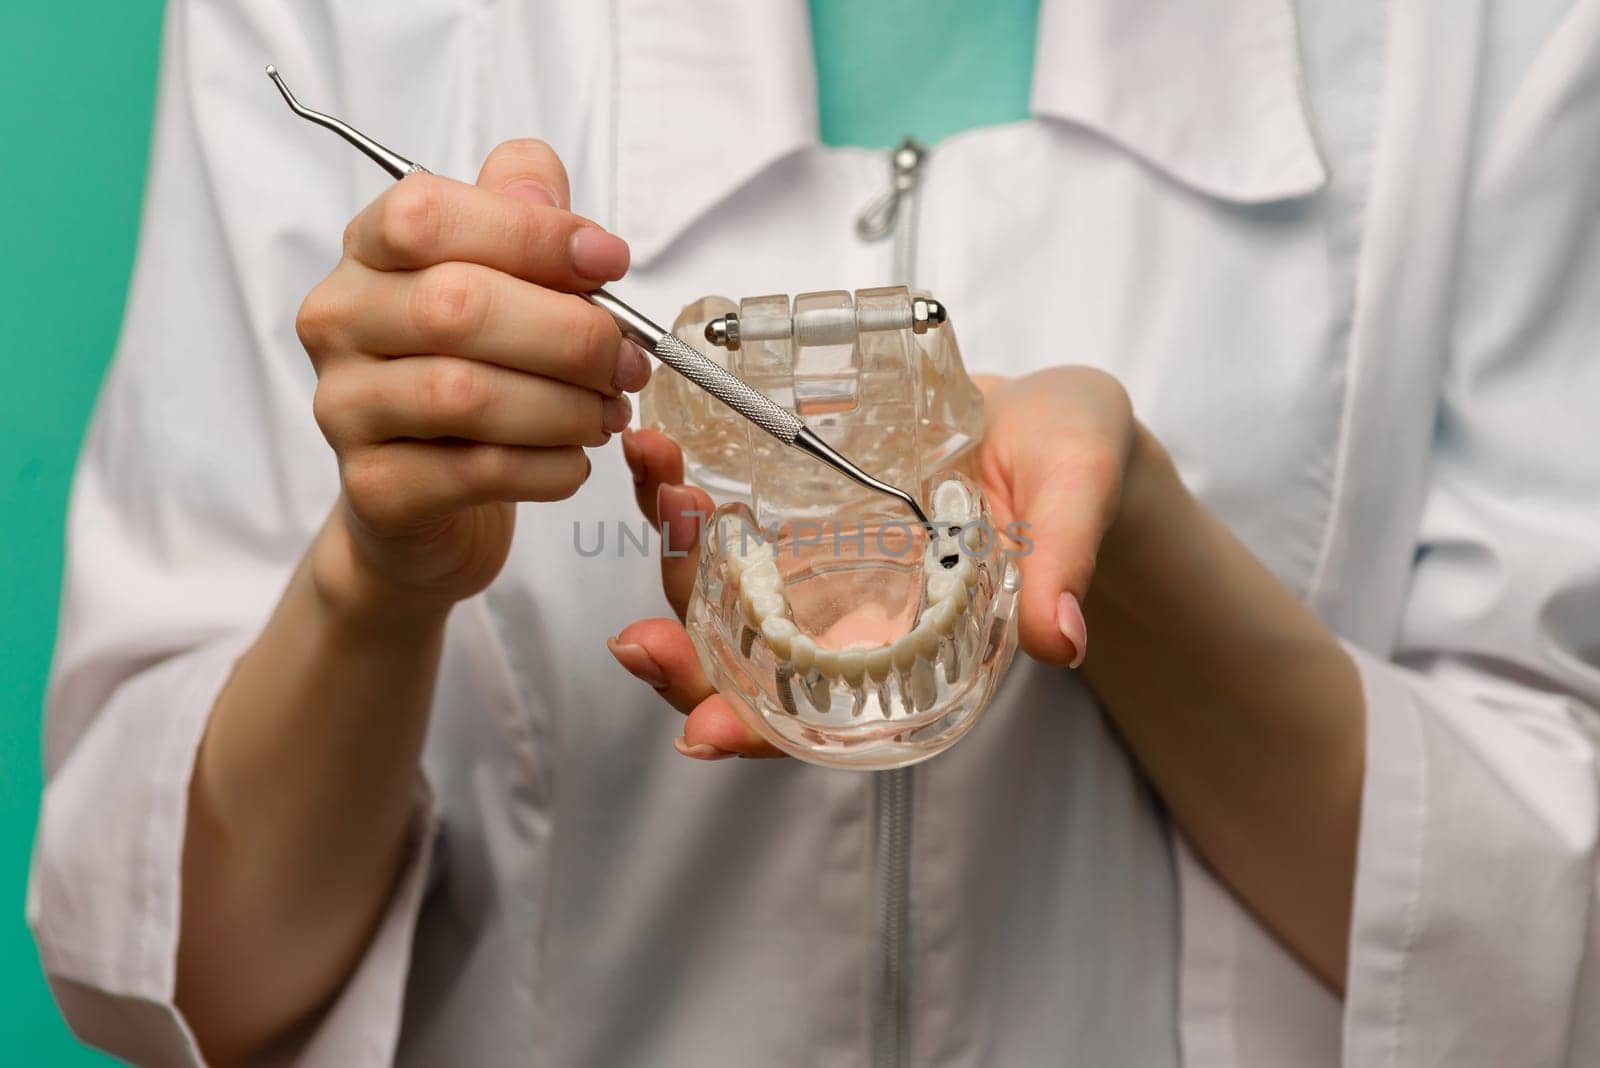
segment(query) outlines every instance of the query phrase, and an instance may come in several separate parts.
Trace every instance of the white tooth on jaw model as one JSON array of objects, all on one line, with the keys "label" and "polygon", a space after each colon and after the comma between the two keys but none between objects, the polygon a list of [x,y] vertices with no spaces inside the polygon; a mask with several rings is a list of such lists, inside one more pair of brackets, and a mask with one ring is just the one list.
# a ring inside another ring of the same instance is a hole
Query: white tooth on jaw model
[{"label": "white tooth on jaw model", "polygon": [[972,599],[978,571],[961,534],[980,517],[978,507],[962,483],[953,479],[941,483],[933,494],[933,513],[937,536],[930,540],[923,560],[921,609],[917,623],[893,643],[832,649],[821,647],[793,622],[773,547],[756,531],[732,517],[724,517],[717,527],[725,562],[726,580],[736,589],[746,620],[792,677],[803,678],[813,675],[840,680],[851,687],[861,687],[868,678],[880,684],[893,672],[911,673],[918,657],[932,663],[940,661],[945,639],[957,630]]}]

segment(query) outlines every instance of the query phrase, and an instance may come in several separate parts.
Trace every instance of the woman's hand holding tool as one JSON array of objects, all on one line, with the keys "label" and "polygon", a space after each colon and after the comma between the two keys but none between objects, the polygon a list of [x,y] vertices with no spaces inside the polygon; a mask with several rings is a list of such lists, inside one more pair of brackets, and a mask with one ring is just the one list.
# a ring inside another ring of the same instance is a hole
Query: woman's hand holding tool
[{"label": "woman's hand holding tool", "polygon": [[644,387],[650,363],[606,313],[574,295],[622,276],[629,264],[626,244],[597,225],[568,211],[568,183],[561,160],[541,141],[514,141],[490,155],[475,186],[422,172],[388,189],[350,223],[340,264],[305,298],[297,328],[318,374],[315,416],[338,457],[343,493],[337,521],[327,527],[314,575],[334,597],[445,607],[484,588],[498,572],[510,547],[515,502],[556,500],[574,494],[591,471],[585,448],[603,445],[630,420],[627,395]]}]

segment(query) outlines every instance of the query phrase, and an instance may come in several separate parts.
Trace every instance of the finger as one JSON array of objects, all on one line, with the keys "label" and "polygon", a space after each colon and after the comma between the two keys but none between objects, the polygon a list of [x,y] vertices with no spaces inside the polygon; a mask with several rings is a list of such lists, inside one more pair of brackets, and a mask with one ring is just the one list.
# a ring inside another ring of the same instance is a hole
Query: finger
[{"label": "finger", "polygon": [[681,624],[665,619],[641,621],[625,629],[617,640],[638,645],[655,664],[659,665],[668,682],[666,693],[670,702],[687,716],[683,736],[687,747],[708,746],[720,752],[759,757],[768,757],[784,755],[748,726],[735,709],[732,698],[714,691],[704,673],[690,637]]},{"label": "finger", "polygon": [[648,377],[648,361],[633,342],[625,342],[611,316],[578,297],[549,290],[477,264],[452,262],[405,274],[364,273],[345,282],[355,292],[344,298],[361,306],[361,314],[349,316],[347,346],[358,352],[392,356],[435,353],[472,358],[560,380],[609,395],[640,386]]},{"label": "finger", "polygon": [[632,408],[626,396],[609,397],[549,378],[512,371],[499,366],[451,356],[418,356],[386,361],[352,361],[320,379],[313,402],[314,415],[330,442],[339,450],[400,438],[425,439],[452,438],[485,443],[530,447],[599,446],[628,425]]},{"label": "finger", "polygon": [[383,271],[413,270],[452,261],[477,263],[541,285],[577,293],[623,276],[630,257],[626,242],[592,222],[558,207],[428,174],[413,174],[386,190],[352,222],[345,232],[345,252],[365,265]]},{"label": "finger", "polygon": [[377,532],[403,532],[418,525],[474,505],[498,501],[553,501],[572,496],[588,477],[591,464],[582,448],[523,448],[505,445],[398,441],[368,447],[345,458],[341,470],[345,496],[355,517]]},{"label": "finger", "polygon": [[527,201],[565,209],[570,207],[569,182],[567,172],[559,156],[549,144],[541,140],[529,138],[504,141],[490,153],[480,171],[476,184],[481,188],[514,196]]},{"label": "finger", "polygon": [[740,717],[730,698],[718,693],[700,703],[687,716],[682,737],[684,744],[675,746],[680,753],[695,759],[719,759],[723,753],[750,758],[781,758],[787,755],[754,733]]},{"label": "finger", "polygon": [[715,506],[706,491],[694,486],[678,484],[662,484],[658,489],[656,509],[662,544],[661,561],[662,586],[668,601],[679,618],[685,617],[696,577],[703,531]]},{"label": "finger", "polygon": [[686,714],[716,691],[704,673],[687,633],[679,621],[659,618],[636,621],[624,628],[617,638],[608,640],[608,647],[623,667],[662,694],[663,698],[681,713]]},{"label": "finger", "polygon": [[657,495],[661,485],[682,483],[684,479],[684,469],[681,449],[670,437],[654,429],[642,428],[625,432],[622,436],[622,451],[634,480],[636,502],[641,512],[651,524],[659,529],[659,518],[657,510]]},{"label": "finger", "polygon": [[669,703],[687,716],[680,753],[704,760],[729,755],[768,757],[784,755],[745,724],[728,698],[716,692],[704,674],[690,638],[682,625],[673,620],[655,619],[634,622],[608,643],[619,663],[662,693]]},{"label": "finger", "polygon": [[696,487],[683,485],[684,469],[681,449],[666,435],[646,427],[623,434],[623,453],[634,479],[636,500],[641,511],[662,535],[663,549],[661,561],[663,590],[679,619],[685,616],[697,570],[701,535],[715,504],[708,494]]}]

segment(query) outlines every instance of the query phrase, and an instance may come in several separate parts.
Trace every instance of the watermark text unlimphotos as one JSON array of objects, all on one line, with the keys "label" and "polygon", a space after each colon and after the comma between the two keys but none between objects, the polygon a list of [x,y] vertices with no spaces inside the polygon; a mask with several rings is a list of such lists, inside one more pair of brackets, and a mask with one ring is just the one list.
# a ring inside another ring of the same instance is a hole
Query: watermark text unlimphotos
[{"label": "watermark text unlimphotos", "polygon": [[[758,538],[796,555],[831,552],[837,556],[898,558],[921,552],[915,525],[909,522],[849,523],[802,520],[784,525],[773,524],[759,531],[743,522],[726,526],[736,527],[738,544],[725,546],[743,552]],[[616,520],[574,521],[572,545],[578,556],[586,559],[639,557],[654,558],[657,533],[647,520],[632,521]],[[1028,534],[1031,524],[1015,520],[1000,531],[982,519],[963,524],[942,525],[941,533],[952,535],[958,551],[974,556],[987,556],[999,539],[1003,555],[1013,558],[1028,556],[1035,546]],[[695,525],[698,535],[693,544],[703,544],[708,533],[719,535],[707,527],[708,514],[689,510],[682,521]],[[685,558],[690,552],[670,549],[672,539],[669,525],[661,539],[660,555],[670,558]],[[780,544],[780,533],[787,535]]]}]

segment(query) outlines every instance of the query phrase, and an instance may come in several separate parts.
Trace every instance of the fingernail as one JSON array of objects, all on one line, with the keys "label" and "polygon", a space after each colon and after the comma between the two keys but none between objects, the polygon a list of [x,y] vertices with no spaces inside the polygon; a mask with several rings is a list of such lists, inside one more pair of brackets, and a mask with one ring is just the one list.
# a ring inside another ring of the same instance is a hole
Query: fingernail
[{"label": "fingernail", "polygon": [[1060,631],[1072,645],[1075,655],[1069,664],[1070,668],[1076,669],[1083,663],[1087,648],[1087,635],[1086,622],[1078,599],[1071,592],[1064,592],[1058,601],[1057,622]]},{"label": "fingernail", "polygon": [[651,377],[651,369],[649,361],[642,349],[632,341],[624,339],[620,346],[613,382],[614,387],[621,391],[635,393],[643,389]]},{"label": "fingernail", "polygon": [[585,278],[600,281],[619,280],[627,271],[630,260],[629,248],[621,238],[596,227],[584,227],[575,232],[570,243],[570,253],[574,271]]},{"label": "fingernail", "polygon": [[624,430],[621,437],[621,445],[625,461],[629,468],[635,484],[643,484],[646,477],[646,471],[632,430]]},{"label": "fingernail", "polygon": [[674,748],[681,754],[692,759],[709,761],[725,759],[739,755],[731,752],[724,751],[705,743],[691,745],[680,735],[673,740]]},{"label": "fingernail", "polygon": [[615,638],[607,638],[607,647],[619,664],[631,674],[659,691],[666,689],[668,684],[665,673],[642,646],[632,643],[623,643]]},{"label": "fingernail", "polygon": [[559,199],[549,187],[531,178],[518,178],[508,183],[502,190],[506,194],[533,203],[554,207],[560,207]]},{"label": "fingernail", "polygon": [[617,433],[628,428],[632,415],[632,405],[626,396],[605,398],[603,406],[603,428],[609,433]]},{"label": "fingernail", "polygon": [[699,524],[696,516],[682,514],[695,508],[694,495],[684,485],[662,484],[657,491],[657,513],[662,522],[662,533],[667,549],[676,554],[682,555],[691,552],[699,541]]}]

